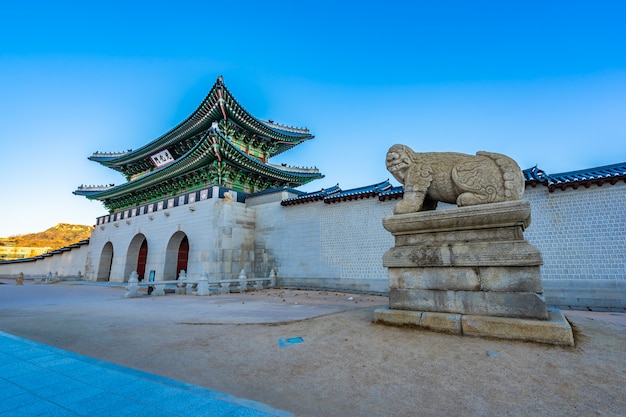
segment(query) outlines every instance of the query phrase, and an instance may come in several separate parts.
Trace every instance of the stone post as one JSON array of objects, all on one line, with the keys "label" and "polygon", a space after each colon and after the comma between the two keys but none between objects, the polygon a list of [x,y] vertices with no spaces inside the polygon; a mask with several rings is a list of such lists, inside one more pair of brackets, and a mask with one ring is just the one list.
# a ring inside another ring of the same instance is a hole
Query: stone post
[{"label": "stone post", "polygon": [[272,288],[276,286],[276,273],[274,269],[272,268],[269,275],[270,280],[268,285],[271,289]]},{"label": "stone post", "polygon": [[240,272],[238,279],[239,279],[239,291],[241,292],[245,292],[247,289],[247,277],[244,269],[243,268]]},{"label": "stone post", "polygon": [[138,296],[138,291],[139,287],[138,282],[138,275],[136,271],[134,271],[130,274],[127,287],[127,291],[125,294],[125,298],[133,298]]},{"label": "stone post", "polygon": [[188,280],[187,279],[186,272],[182,269],[179,275],[179,280],[181,279],[186,283],[185,287],[185,291],[184,294],[188,295],[192,295],[194,290],[194,284],[186,281]]},{"label": "stone post", "polygon": [[183,295],[185,294],[186,290],[185,288],[186,284],[184,281],[181,281],[179,280],[176,287],[175,292],[176,294]]},{"label": "stone post", "polygon": [[201,296],[205,296],[209,294],[208,278],[208,274],[205,270],[201,275],[200,279],[198,281],[196,295]]},{"label": "stone post", "polygon": [[18,274],[18,277],[16,279],[16,285],[19,286],[23,285],[24,277],[23,271]]},{"label": "stone post", "polygon": [[186,274],[185,270],[181,270],[179,273],[177,287],[175,291],[176,293],[181,295],[185,294],[186,290],[185,291],[186,281]]},{"label": "stone post", "polygon": [[262,290],[264,286],[264,281],[260,279],[259,279],[255,281],[254,285],[254,289],[257,290]]}]

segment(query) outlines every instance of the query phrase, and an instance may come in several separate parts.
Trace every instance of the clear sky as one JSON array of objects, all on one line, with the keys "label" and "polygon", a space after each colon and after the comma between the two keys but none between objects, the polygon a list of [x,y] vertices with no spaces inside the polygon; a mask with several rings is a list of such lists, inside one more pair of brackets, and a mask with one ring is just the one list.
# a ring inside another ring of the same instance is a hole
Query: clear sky
[{"label": "clear sky", "polygon": [[372,184],[391,177],[384,165],[384,153],[393,143],[404,143],[419,151],[498,152],[513,156],[523,169],[536,165],[551,174],[626,161],[626,2],[622,1],[357,1],[96,1],[21,1],[0,1],[0,229],[0,237],[44,230],[60,222],[94,225],[96,217],[107,213],[99,202],[71,194],[80,185],[121,184],[123,176],[86,159],[95,151],[121,151],[145,145],[186,118],[202,101],[219,75],[240,103],[254,116],[310,129],[316,138],[275,158],[270,162],[317,167],[327,176],[302,188],[307,192],[338,184],[344,189]]}]

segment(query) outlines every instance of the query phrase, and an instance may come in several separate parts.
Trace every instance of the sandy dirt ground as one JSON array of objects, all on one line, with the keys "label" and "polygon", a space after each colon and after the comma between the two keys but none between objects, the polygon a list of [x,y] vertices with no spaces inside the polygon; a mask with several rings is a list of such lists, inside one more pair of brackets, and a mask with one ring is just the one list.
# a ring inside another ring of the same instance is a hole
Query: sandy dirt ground
[{"label": "sandy dirt ground", "polygon": [[57,284],[19,287],[5,281],[7,285],[0,285],[0,329],[6,332],[88,356],[254,400],[304,416],[626,416],[626,314],[564,311],[575,330],[576,346],[572,348],[501,340],[468,338],[413,329],[389,327],[372,323],[374,308],[388,304],[385,297],[328,292],[272,289],[259,292],[203,297],[173,295],[123,299],[124,289],[77,285]]}]

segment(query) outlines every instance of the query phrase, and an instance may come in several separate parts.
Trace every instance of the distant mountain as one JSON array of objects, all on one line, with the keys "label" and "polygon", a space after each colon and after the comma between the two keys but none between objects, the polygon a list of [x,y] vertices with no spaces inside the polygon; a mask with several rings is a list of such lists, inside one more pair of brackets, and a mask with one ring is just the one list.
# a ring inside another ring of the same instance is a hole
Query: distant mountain
[{"label": "distant mountain", "polygon": [[84,225],[77,225],[62,223],[57,224],[57,225],[42,232],[22,235],[12,236],[5,238],[0,238],[0,246],[27,247],[48,247],[53,250],[68,246],[90,237],[93,227]]}]

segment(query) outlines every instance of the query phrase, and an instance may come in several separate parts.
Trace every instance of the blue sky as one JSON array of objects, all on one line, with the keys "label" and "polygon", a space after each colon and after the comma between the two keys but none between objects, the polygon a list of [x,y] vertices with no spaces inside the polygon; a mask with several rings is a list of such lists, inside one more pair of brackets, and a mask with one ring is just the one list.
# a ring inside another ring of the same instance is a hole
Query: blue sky
[{"label": "blue sky", "polygon": [[95,151],[119,151],[142,146],[181,122],[199,105],[219,75],[242,105],[256,117],[309,128],[317,138],[271,160],[275,163],[318,167],[326,177],[304,187],[305,192],[338,184],[345,189],[376,183],[391,177],[384,167],[384,153],[393,143],[404,143],[419,151],[500,152],[514,157],[524,169],[537,165],[551,174],[626,161],[626,3],[619,1],[522,1],[517,2],[453,1],[319,2],[271,1],[166,1],[2,2],[0,6],[0,140],[3,156],[0,166],[0,237],[40,231],[62,222],[94,225],[96,217],[106,213],[102,205],[71,194],[81,184],[123,183],[122,176],[86,159]]}]

